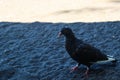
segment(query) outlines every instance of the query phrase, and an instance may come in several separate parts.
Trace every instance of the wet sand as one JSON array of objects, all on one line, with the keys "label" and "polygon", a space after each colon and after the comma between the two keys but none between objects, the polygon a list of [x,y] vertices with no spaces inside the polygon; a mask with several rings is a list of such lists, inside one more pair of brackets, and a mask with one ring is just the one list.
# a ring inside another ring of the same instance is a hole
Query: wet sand
[{"label": "wet sand", "polygon": [[85,80],[84,76],[83,78],[82,76],[86,69],[84,66],[80,66],[78,70],[72,73],[69,73],[72,66],[76,65],[76,62],[72,60],[66,51],[64,47],[65,40],[64,37],[58,38],[57,37],[58,32],[60,31],[62,27],[66,26],[70,27],[78,38],[83,40],[99,49],[104,53],[108,55],[113,55],[118,61],[116,65],[117,66],[102,65],[98,65],[100,66],[96,67],[93,64],[93,68],[102,68],[102,71],[99,72],[99,69],[90,72],[87,80],[119,80],[120,78],[120,61],[119,63],[120,55],[120,26],[120,22],[115,22],[108,22],[88,23],[80,23],[82,22],[76,23],[43,23],[39,22],[29,23],[18,23],[4,22],[0,22],[0,80]]}]

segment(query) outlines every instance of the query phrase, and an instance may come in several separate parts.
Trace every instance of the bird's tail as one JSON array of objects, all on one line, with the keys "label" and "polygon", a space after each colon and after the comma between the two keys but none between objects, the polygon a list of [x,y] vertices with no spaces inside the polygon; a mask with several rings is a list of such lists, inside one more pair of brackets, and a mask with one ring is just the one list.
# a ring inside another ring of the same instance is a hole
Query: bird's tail
[{"label": "bird's tail", "polygon": [[112,62],[113,63],[117,62],[117,58],[116,60],[113,56],[107,55],[108,60],[107,58],[107,60],[98,61],[93,63],[103,64],[108,62]]},{"label": "bird's tail", "polygon": [[117,62],[117,58],[116,60],[113,56],[107,55],[108,59],[107,61],[110,62]]}]

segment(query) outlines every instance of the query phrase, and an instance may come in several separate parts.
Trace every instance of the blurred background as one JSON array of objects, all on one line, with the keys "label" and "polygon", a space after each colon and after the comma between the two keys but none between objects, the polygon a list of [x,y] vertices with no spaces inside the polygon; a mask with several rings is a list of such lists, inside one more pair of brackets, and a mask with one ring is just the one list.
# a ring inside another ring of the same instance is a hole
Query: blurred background
[{"label": "blurred background", "polygon": [[36,21],[45,22],[93,22],[110,21],[116,21],[120,20],[120,0],[0,0],[0,22],[2,21],[19,22],[32,22]]}]

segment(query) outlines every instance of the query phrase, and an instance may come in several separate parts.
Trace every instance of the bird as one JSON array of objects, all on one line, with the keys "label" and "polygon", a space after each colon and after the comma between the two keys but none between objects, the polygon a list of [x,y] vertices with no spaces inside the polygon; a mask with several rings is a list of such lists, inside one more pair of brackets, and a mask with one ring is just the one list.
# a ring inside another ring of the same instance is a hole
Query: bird
[{"label": "bird", "polygon": [[65,36],[65,46],[66,50],[72,59],[76,61],[77,63],[77,65],[72,68],[71,72],[72,72],[77,69],[78,69],[78,68],[81,64],[86,66],[85,76],[86,75],[87,77],[90,69],[90,66],[94,64],[95,63],[99,63],[111,61],[109,62],[116,62],[116,59],[106,55],[107,54],[102,53],[99,49],[89,44],[84,41],[77,38],[76,37],[73,32],[71,28],[67,28],[65,27],[63,28],[62,28],[58,35],[59,37],[63,35]]}]

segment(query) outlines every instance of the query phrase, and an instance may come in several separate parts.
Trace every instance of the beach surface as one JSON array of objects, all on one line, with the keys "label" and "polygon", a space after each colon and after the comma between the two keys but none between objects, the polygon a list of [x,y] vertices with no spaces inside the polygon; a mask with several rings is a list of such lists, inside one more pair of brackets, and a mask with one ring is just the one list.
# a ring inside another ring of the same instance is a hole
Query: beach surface
[{"label": "beach surface", "polygon": [[120,0],[0,0],[0,23],[1,21],[18,22],[32,22],[36,21],[45,22],[95,22],[112,21],[116,21],[120,20]]},{"label": "beach surface", "polygon": [[[0,80],[119,80],[120,78],[120,0],[0,0]],[[101,50],[104,54],[112,56],[118,60],[115,66],[109,63],[105,64],[95,64],[91,66],[92,72],[91,70],[87,79],[83,76],[85,72],[86,68],[84,65],[81,65],[77,71],[70,73],[70,69],[77,64],[68,54],[65,49],[65,39],[62,35],[61,39],[57,37],[59,32],[63,27],[68,27],[72,29],[76,36],[78,38],[88,43]]]},{"label": "beach surface", "polygon": [[8,22],[0,22],[0,80],[86,80],[84,76],[83,78],[84,71],[85,73],[86,67],[82,65],[81,65],[78,70],[72,73],[70,73],[70,68],[76,65],[77,63],[73,60],[70,57],[66,51],[64,46],[65,42],[65,38],[64,37],[58,38],[58,33],[61,29],[62,27],[66,26],[72,29],[76,36],[78,38],[90,44],[99,49],[104,53],[107,55],[111,55],[117,59],[118,61],[115,66],[110,64],[98,65],[94,65],[90,68],[94,69],[94,71],[90,71],[89,76],[87,80],[119,80],[120,78],[120,26],[120,22],[118,21],[113,21],[115,22],[110,22],[84,23],[80,22],[76,23],[48,23],[38,22],[28,23],[24,23],[16,22],[18,23]]}]

